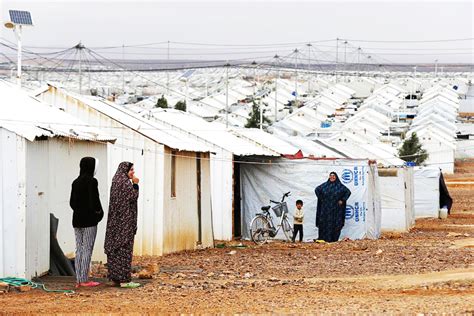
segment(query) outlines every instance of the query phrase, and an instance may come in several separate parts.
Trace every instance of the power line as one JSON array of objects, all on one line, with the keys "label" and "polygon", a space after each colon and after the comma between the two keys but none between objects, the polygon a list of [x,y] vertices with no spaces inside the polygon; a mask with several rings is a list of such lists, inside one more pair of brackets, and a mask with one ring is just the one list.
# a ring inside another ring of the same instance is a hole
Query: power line
[{"label": "power line", "polygon": [[470,38],[450,39],[428,40],[374,40],[354,39],[350,39],[344,38],[346,39],[341,39],[343,40],[355,42],[364,42],[371,43],[369,42],[380,43],[433,43],[450,42],[469,41],[473,41],[474,39],[474,38]]}]

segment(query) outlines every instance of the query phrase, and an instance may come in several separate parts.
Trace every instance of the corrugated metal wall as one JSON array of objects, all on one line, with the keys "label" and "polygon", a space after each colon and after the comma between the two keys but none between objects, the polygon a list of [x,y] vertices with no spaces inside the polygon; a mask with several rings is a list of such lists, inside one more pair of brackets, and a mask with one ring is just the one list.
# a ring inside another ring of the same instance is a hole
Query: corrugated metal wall
[{"label": "corrugated metal wall", "polygon": [[[51,174],[50,165],[49,145],[53,141],[50,139],[32,142],[27,141],[26,164],[26,199],[27,203],[26,214],[26,258],[28,274],[32,276],[40,276],[49,270],[50,232],[49,202],[53,200],[52,197],[57,192],[51,192],[49,182],[55,176]],[[61,172],[62,167],[58,166],[57,172]],[[59,222],[60,226],[68,223]]]},{"label": "corrugated metal wall", "polygon": [[24,221],[25,221],[26,202],[25,175],[25,140],[15,134],[4,129],[0,128],[0,277],[10,276],[23,277],[29,277],[26,270],[25,254],[26,250],[26,238]]},{"label": "corrugated metal wall", "polygon": [[138,229],[135,238],[134,255],[163,255],[163,206],[164,202],[163,195],[165,174],[170,172],[169,168],[165,169],[164,162],[164,146],[121,124],[107,116],[68,96],[51,86],[49,91],[41,96],[44,100],[58,107],[64,108],[66,112],[94,126],[100,126],[102,130],[117,138],[115,144],[108,144],[108,159],[107,196],[109,195],[111,180],[120,162],[125,161],[133,162],[136,174],[140,181],[140,194],[138,202]]},{"label": "corrugated metal wall", "polygon": [[233,235],[232,230],[233,184],[233,153],[220,149],[215,149],[217,153],[211,156],[211,175],[212,181],[211,185],[212,191],[212,204],[213,218],[214,236],[216,240],[232,240]]},{"label": "corrugated metal wall", "polygon": [[202,236],[202,245],[205,247],[209,247],[213,246],[214,237],[213,228],[213,214],[211,188],[211,170],[210,153],[202,153],[201,156],[201,214]]},{"label": "corrugated metal wall", "polygon": [[[197,173],[196,154],[187,152],[177,152],[176,165],[176,197],[171,197],[171,172],[166,172],[164,180],[164,189],[163,193],[164,197],[163,232],[163,253],[167,253],[196,248],[198,239],[199,224],[197,198]],[[211,216],[210,187],[201,190],[201,220],[202,246],[207,247],[212,245],[212,229]],[[208,159],[201,159],[201,188],[210,182],[210,168]],[[171,171],[171,151],[166,148],[165,155],[165,169]]]},{"label": "corrugated metal wall", "polygon": [[[53,213],[59,220],[57,239],[64,253],[68,256],[74,256],[75,250],[75,238],[72,223],[72,210],[69,205],[69,201],[72,183],[79,174],[79,164],[82,157],[89,156],[99,159],[99,168],[96,175],[99,185],[99,192],[102,205],[105,211],[108,207],[107,180],[107,144],[61,139],[56,138],[45,141],[36,141],[28,145],[27,160],[27,185],[29,193],[28,198],[28,214],[32,221],[27,221],[28,232],[33,236],[41,236],[41,240],[48,246],[36,246],[49,254],[49,214]],[[93,260],[105,261],[103,246],[105,231],[106,215],[98,226],[98,231],[93,254]],[[36,213],[39,209],[42,213],[39,218]],[[47,225],[48,229],[44,229],[43,225]],[[37,223],[32,219],[36,217]],[[36,243],[41,242],[36,239]]]}]

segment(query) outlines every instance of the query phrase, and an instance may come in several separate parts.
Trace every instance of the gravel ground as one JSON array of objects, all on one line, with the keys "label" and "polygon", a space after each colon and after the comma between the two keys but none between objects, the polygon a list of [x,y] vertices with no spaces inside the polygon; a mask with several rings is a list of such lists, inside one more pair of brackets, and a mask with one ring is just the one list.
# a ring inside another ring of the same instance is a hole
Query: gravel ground
[{"label": "gravel ground", "polygon": [[[255,246],[251,243],[229,242],[218,248],[173,254],[162,257],[134,257],[135,275],[149,275],[153,279],[139,280],[144,286],[133,290],[115,288],[105,284],[93,289],[80,289],[74,294],[56,294],[35,290],[24,292],[11,291],[0,295],[1,314],[57,313],[222,313],[226,314],[247,313],[384,313],[427,313],[474,314],[474,213],[473,209],[474,195],[470,187],[449,187],[456,203],[453,212],[446,220],[432,219],[418,220],[415,227],[409,233],[397,234],[385,234],[378,240],[343,241],[331,244],[274,242],[261,246]],[[69,277],[46,277],[41,280],[50,288],[71,288],[75,281]],[[95,264],[92,274],[100,281],[105,275],[105,266]],[[448,177],[454,181],[457,177]]]},{"label": "gravel ground", "polygon": [[[346,241],[332,244],[318,244],[312,243],[296,244],[277,242],[258,247],[246,242],[241,248],[238,242],[227,243],[225,247],[173,254],[162,257],[138,257],[133,261],[138,270],[146,270],[153,276],[152,280],[141,280],[144,284],[141,288],[130,290],[114,288],[106,284],[94,289],[82,289],[71,295],[47,293],[37,290],[22,293],[14,291],[0,296],[0,304],[4,313],[152,313],[252,313],[369,312],[474,313],[474,213],[454,214],[446,220],[431,219],[419,220],[415,228],[408,234],[386,234],[379,240]],[[42,280],[51,288],[68,288],[74,284],[73,278],[47,277]],[[99,278],[106,272],[104,267],[97,264],[94,268],[94,275]]]}]

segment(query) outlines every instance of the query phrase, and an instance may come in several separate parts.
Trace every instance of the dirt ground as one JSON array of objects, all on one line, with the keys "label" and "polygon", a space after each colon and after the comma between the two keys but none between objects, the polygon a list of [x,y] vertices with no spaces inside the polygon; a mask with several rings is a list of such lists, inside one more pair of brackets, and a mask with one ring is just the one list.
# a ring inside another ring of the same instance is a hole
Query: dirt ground
[{"label": "dirt ground", "polygon": [[[474,187],[469,184],[447,184],[455,201],[452,214],[446,219],[418,219],[416,225],[409,233],[397,233],[385,234],[378,240],[343,241],[331,244],[273,242],[259,247],[245,241],[240,248],[240,242],[229,242],[219,248],[185,252],[159,257],[138,257],[133,260],[137,270],[146,269],[154,277],[149,280],[139,280],[144,286],[133,290],[115,288],[105,284],[93,289],[81,289],[73,294],[46,293],[38,289],[22,293],[15,291],[0,295],[0,313],[10,314],[15,313],[135,313],[222,313],[226,314],[249,313],[383,313],[429,313],[474,314]],[[72,288],[74,280],[68,277],[46,277],[41,280],[50,288]],[[469,166],[458,174],[446,177],[448,182],[457,182],[474,176],[474,163],[468,162]],[[92,271],[99,281],[103,279],[106,268],[97,264]]]}]

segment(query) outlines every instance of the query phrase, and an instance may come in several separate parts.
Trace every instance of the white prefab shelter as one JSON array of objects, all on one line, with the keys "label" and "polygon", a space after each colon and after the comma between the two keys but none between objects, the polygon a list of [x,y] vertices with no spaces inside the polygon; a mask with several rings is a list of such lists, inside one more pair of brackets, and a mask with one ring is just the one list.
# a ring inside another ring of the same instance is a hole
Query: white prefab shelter
[{"label": "white prefab shelter", "polygon": [[415,225],[414,204],[414,194],[413,173],[413,169],[404,167],[405,168],[379,170],[379,176],[381,197],[382,213],[381,227],[382,231],[403,232],[409,231]]},{"label": "white prefab shelter", "polygon": [[202,119],[181,111],[156,109],[152,114],[152,119],[167,125],[167,129],[183,130],[198,142],[203,142],[212,147],[213,153],[210,158],[211,162],[211,177],[212,181],[211,188],[212,193],[213,225],[215,240],[231,240],[234,235],[239,235],[235,220],[240,216],[236,206],[239,207],[239,192],[235,192],[238,168],[235,161],[239,157],[257,156],[280,157],[280,151],[291,150],[287,153],[295,154],[298,150],[288,144],[272,143],[276,140],[269,134],[262,132],[270,143],[266,145],[261,144],[237,133],[226,130],[225,126],[217,123],[208,123]]},{"label": "white prefab shelter", "polygon": [[241,164],[242,216],[243,237],[250,238],[249,229],[251,219],[259,212],[261,207],[269,204],[269,200],[277,200],[286,192],[291,191],[291,195],[287,200],[290,216],[290,225],[292,221],[296,200],[301,199],[304,203],[304,232],[306,241],[319,237],[315,225],[317,199],[314,191],[316,187],[327,180],[330,172],[334,171],[339,175],[340,181],[350,189],[351,195],[347,203],[345,225],[341,233],[341,239],[347,237],[351,239],[376,238],[380,237],[381,209],[377,167],[366,160],[350,160],[346,159],[328,160],[292,160],[280,158],[274,159],[268,164]]},{"label": "white prefab shelter", "polygon": [[[109,162],[107,187],[110,188],[111,180],[120,162],[125,161],[133,162],[136,174],[140,179],[140,194],[138,202],[138,229],[135,238],[134,255],[160,255],[177,251],[194,249],[198,246],[209,247],[213,245],[212,221],[211,207],[209,147],[190,138],[182,132],[170,129],[166,126],[145,119],[123,107],[111,103],[101,98],[90,98],[74,94],[57,87],[50,85],[48,90],[41,95],[42,98],[89,123],[102,127],[117,138],[116,144],[107,146]],[[98,235],[105,234],[105,230],[99,230]]]},{"label": "white prefab shelter", "polygon": [[440,192],[439,188],[440,184],[440,169],[435,167],[414,167],[414,198],[415,218],[424,218],[428,217],[437,218],[439,215],[439,210]]},{"label": "white prefab shelter", "polygon": [[[0,277],[12,276],[30,278],[44,274],[50,269],[50,212],[59,219],[57,239],[64,252],[74,252],[74,231],[72,225],[72,211],[69,206],[69,199],[72,181],[79,175],[79,162],[82,157],[91,156],[97,158],[106,169],[107,163],[107,141],[112,141],[113,137],[107,135],[95,128],[89,127],[83,122],[59,110],[50,107],[28,96],[25,92],[0,81],[0,180],[0,245]],[[107,172],[100,168],[97,175],[103,208],[107,207],[106,193],[107,189],[106,182]],[[103,236],[97,235],[97,244],[103,244]],[[98,227],[106,225],[101,222]]]}]

